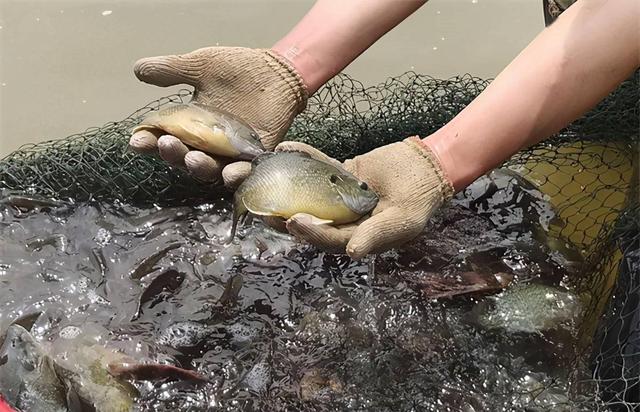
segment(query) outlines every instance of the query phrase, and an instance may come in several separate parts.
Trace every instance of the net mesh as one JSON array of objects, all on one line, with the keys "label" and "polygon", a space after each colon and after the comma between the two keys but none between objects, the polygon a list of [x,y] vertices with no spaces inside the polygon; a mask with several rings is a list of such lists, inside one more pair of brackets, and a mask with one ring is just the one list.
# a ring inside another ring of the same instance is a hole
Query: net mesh
[{"label": "net mesh", "polygon": [[[598,410],[633,410],[640,407],[640,248],[638,192],[630,190],[637,187],[638,143],[640,108],[639,76],[637,72],[593,110],[548,140],[513,156],[504,165],[525,177],[547,196],[556,209],[561,221],[548,227],[549,243],[560,250],[570,243],[587,262],[576,287],[592,300],[582,325],[583,345],[576,350],[576,362],[590,361],[592,376],[575,376],[576,385],[586,384],[595,385]],[[55,198],[70,198],[76,200],[122,201],[139,204],[183,202],[187,199],[207,199],[217,191],[209,185],[194,180],[182,171],[170,168],[157,157],[136,155],[127,148],[130,132],[143,116],[168,104],[189,101],[191,94],[188,90],[153,102],[120,121],[62,139],[23,147],[0,161],[0,187]],[[344,159],[411,135],[427,136],[449,121],[479,94],[491,81],[467,75],[443,80],[413,73],[407,73],[369,88],[346,75],[339,75],[310,99],[308,109],[296,118],[286,138],[312,144],[333,157]]]}]

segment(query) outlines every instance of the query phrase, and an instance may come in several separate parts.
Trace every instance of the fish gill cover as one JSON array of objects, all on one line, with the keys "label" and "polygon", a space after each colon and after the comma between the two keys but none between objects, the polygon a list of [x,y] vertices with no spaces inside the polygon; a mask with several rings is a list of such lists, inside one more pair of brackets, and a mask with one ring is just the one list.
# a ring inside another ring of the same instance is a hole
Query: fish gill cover
[{"label": "fish gill cover", "polygon": [[[409,245],[359,263],[296,245],[256,224],[241,231],[241,240],[227,247],[219,241],[229,228],[229,202],[208,185],[197,182],[155,157],[133,154],[127,147],[130,132],[143,116],[170,103],[188,102],[188,90],[149,104],[126,119],[59,140],[24,147],[0,161],[1,212],[0,217],[0,333],[12,322],[29,320],[31,330],[55,359],[68,357],[68,346],[99,342],[143,361],[175,365],[189,370],[176,374],[201,378],[139,383],[139,406],[153,410],[198,409],[243,410],[249,409],[460,410],[631,410],[640,406],[638,372],[640,366],[638,226],[637,180],[640,89],[637,72],[593,110],[549,140],[517,154],[495,172],[476,181],[432,220],[424,234]],[[409,72],[370,88],[345,75],[338,76],[310,99],[309,108],[295,119],[287,138],[310,143],[341,160],[413,134],[426,136],[450,120],[490,83],[468,75],[442,80]],[[518,292],[434,302],[426,297],[465,295],[480,289],[497,291],[514,282]],[[509,296],[523,296],[534,319],[522,319],[522,298],[513,303]]]}]

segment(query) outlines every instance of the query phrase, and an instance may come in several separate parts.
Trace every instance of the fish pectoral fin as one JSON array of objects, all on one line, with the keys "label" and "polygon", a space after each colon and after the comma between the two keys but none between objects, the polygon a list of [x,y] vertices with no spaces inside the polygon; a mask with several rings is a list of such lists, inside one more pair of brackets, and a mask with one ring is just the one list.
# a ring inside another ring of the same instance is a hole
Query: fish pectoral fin
[{"label": "fish pectoral fin", "polygon": [[162,129],[152,125],[141,124],[136,126],[131,130],[131,134],[141,131],[148,131],[157,133],[161,133]]},{"label": "fish pectoral fin", "polygon": [[314,216],[312,216],[311,223],[314,225],[322,225],[329,224],[333,223],[333,220],[321,219]]},{"label": "fish pectoral fin", "polygon": [[330,224],[334,222],[333,220],[323,219],[317,217],[313,215],[305,213],[298,213],[293,215],[290,219],[300,218],[304,220],[305,220],[312,225],[318,226],[321,225]]},{"label": "fish pectoral fin", "polygon": [[205,150],[213,143],[207,139],[214,136],[213,130],[206,124],[196,119],[191,119],[190,121],[180,125],[188,133],[188,141],[186,141],[187,136],[185,136],[184,143],[188,144],[198,149]]},{"label": "fish pectoral fin", "polygon": [[274,216],[275,214],[271,212],[259,210],[255,205],[253,205],[245,199],[242,199],[242,202],[245,208],[251,213],[258,216]]}]

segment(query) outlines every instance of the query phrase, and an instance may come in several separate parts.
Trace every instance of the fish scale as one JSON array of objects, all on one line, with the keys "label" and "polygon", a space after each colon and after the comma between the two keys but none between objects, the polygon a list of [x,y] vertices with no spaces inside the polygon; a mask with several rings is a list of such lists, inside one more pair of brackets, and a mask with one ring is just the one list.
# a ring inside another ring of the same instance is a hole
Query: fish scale
[{"label": "fish scale", "polygon": [[[255,174],[255,185],[245,194],[261,193],[261,205],[266,206],[266,210],[260,211],[276,213],[284,215],[291,211],[305,210],[309,213],[321,218],[323,214],[318,208],[322,201],[322,206],[339,207],[341,202],[338,194],[331,190],[326,184],[331,176],[326,173],[326,169],[322,169],[311,159],[295,156],[290,159],[285,167],[275,162],[265,164],[260,173]],[[307,186],[316,190],[304,190]]]},{"label": "fish scale", "polygon": [[140,124],[133,129],[133,133],[145,130],[157,135],[162,134],[169,134],[176,137],[188,145],[211,154],[233,158],[249,160],[264,152],[264,147],[259,139],[257,132],[248,124],[241,119],[223,110],[203,107],[194,103],[171,105],[159,111],[154,111],[144,118]]},{"label": "fish scale", "polygon": [[[256,159],[252,166],[252,173],[237,190],[234,199],[234,220],[231,237],[233,237],[238,219],[247,212],[264,216],[277,216],[288,219],[296,213],[307,213],[319,219],[336,224],[353,222],[372,209],[377,202],[377,196],[351,174],[331,164],[314,159],[299,153],[270,153]],[[354,210],[363,207],[367,210]]]}]

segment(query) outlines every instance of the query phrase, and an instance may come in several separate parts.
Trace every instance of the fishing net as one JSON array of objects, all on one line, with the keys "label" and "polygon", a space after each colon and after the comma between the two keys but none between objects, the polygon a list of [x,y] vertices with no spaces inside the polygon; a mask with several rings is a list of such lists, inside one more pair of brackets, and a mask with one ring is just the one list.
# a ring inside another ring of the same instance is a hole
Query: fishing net
[{"label": "fishing net", "polygon": [[[578,374],[572,379],[576,389],[587,384],[594,395],[593,410],[632,410],[640,406],[640,265],[638,194],[630,189],[638,185],[637,178],[640,105],[639,76],[638,71],[593,110],[548,140],[515,155],[503,165],[524,178],[554,205],[556,217],[544,230],[552,251],[577,253],[585,263],[575,287],[591,301],[581,324],[582,343],[576,350],[576,364],[589,363],[590,375]],[[62,139],[23,147],[0,161],[0,188],[44,197],[80,201],[122,202],[139,205],[172,204],[217,196],[217,189],[193,179],[183,172],[169,167],[157,157],[137,155],[128,149],[128,141],[132,128],[146,115],[171,103],[187,102],[192,94],[188,90],[151,103],[124,119]],[[477,96],[491,81],[467,75],[444,80],[408,72],[373,87],[366,87],[347,75],[339,75],[311,98],[307,110],[297,117],[286,138],[309,143],[336,158],[344,159],[411,135],[427,136],[449,121]],[[531,205],[516,203],[524,217],[532,213]]]}]

